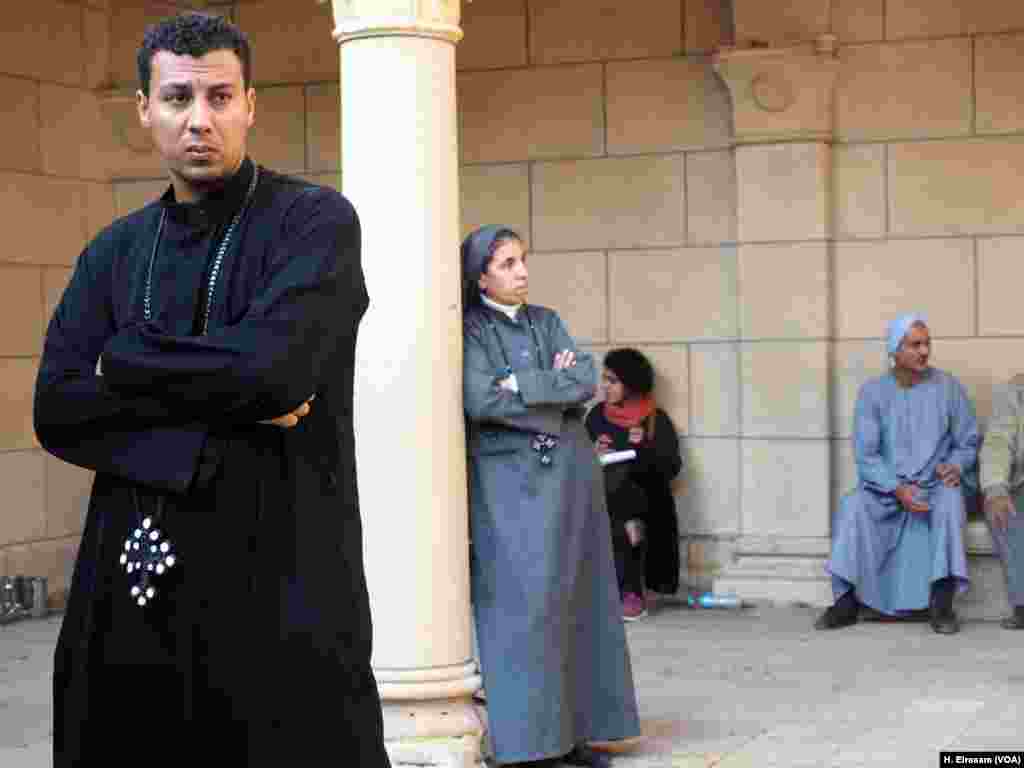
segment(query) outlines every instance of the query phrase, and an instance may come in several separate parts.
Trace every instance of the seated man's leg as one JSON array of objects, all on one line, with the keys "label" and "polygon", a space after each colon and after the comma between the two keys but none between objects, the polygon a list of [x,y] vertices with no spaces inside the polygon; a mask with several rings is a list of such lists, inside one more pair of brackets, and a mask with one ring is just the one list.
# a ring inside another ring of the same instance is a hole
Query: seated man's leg
[{"label": "seated man's leg", "polygon": [[856,587],[858,568],[857,562],[860,538],[858,528],[857,514],[862,507],[859,491],[855,491],[843,497],[834,521],[831,559],[826,565],[826,570],[831,574],[834,602],[815,622],[814,627],[820,630],[842,628],[856,623],[858,617],[859,605],[856,596]]},{"label": "seated man's leg", "polygon": [[1024,629],[1024,510],[1024,491],[1013,499],[1017,514],[1010,516],[1007,529],[1001,530],[992,525],[992,521],[986,517],[996,552],[1003,566],[1006,579],[1008,599],[1012,614],[1001,622],[1001,626],[1008,629]]},{"label": "seated man's leg", "polygon": [[953,634],[959,631],[959,622],[953,609],[953,599],[957,591],[966,591],[969,581],[963,533],[966,512],[963,489],[959,486],[953,487],[939,485],[932,489],[929,495],[930,510],[928,514],[931,530],[931,599],[930,603],[931,625],[934,631],[941,634]]}]

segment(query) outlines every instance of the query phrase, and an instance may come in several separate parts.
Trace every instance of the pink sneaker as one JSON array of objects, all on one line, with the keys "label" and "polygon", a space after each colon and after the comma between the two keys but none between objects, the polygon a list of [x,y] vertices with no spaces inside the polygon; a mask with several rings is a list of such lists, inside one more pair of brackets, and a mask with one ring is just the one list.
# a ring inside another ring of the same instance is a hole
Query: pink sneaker
[{"label": "pink sneaker", "polygon": [[623,620],[628,622],[644,618],[648,615],[643,597],[635,593],[629,592],[624,594],[622,601]]}]

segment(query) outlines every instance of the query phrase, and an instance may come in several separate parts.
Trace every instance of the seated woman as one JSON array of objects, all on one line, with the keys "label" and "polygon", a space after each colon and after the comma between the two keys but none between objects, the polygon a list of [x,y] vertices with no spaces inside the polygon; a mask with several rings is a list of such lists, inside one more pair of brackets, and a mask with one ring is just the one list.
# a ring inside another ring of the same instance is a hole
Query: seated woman
[{"label": "seated woman", "polygon": [[613,545],[624,620],[631,621],[646,616],[645,587],[665,595],[678,591],[680,566],[678,521],[670,483],[679,473],[682,467],[678,435],[669,416],[656,406],[653,396],[654,372],[649,360],[636,349],[619,347],[605,356],[602,386],[605,401],[591,409],[586,418],[586,426],[599,456],[627,450],[635,450],[635,458],[605,465],[605,480],[608,508],[611,519]]}]

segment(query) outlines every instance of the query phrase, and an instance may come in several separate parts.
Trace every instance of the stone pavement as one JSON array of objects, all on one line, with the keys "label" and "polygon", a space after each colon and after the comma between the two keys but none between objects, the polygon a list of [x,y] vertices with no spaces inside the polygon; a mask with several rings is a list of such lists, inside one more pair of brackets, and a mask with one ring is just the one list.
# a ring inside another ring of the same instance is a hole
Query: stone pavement
[{"label": "stone pavement", "polygon": [[[939,749],[1024,750],[1024,632],[1003,631],[996,622],[969,621],[958,636],[935,636],[927,624],[904,622],[863,622],[849,629],[823,633],[810,629],[816,608],[763,606],[741,611],[691,610],[672,604],[627,627],[646,741],[631,752],[618,755],[615,768],[866,768],[876,766],[936,768]],[[0,626],[0,768],[49,768],[50,663],[60,617]]]}]

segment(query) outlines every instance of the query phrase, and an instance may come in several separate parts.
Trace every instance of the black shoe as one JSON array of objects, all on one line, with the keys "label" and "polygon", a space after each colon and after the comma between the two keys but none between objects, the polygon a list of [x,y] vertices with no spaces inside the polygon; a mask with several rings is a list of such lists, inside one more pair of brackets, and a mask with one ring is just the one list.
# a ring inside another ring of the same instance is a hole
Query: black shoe
[{"label": "black shoe", "polygon": [[825,630],[842,628],[858,623],[859,605],[854,594],[853,590],[849,590],[837,599],[833,605],[828,607],[825,611],[815,622],[813,626],[817,630]]},{"label": "black shoe", "polygon": [[961,627],[957,616],[952,612],[942,614],[934,613],[931,618],[930,623],[934,632],[940,634],[955,634],[959,632]]},{"label": "black shoe", "polygon": [[585,745],[576,745],[576,747],[566,755],[560,759],[564,764],[574,766],[587,766],[591,768],[608,768],[611,764],[612,760],[609,755],[596,751]]},{"label": "black shoe", "polygon": [[1001,627],[1006,629],[1015,630],[1024,629],[1024,606],[1016,606],[1011,616],[1004,619],[1000,622]]},{"label": "black shoe", "polygon": [[930,623],[934,632],[940,634],[956,634],[960,629],[960,623],[952,607],[955,590],[955,581],[951,578],[945,578],[937,581],[933,587],[930,608]]}]

